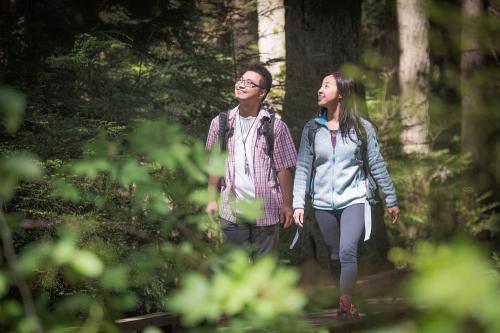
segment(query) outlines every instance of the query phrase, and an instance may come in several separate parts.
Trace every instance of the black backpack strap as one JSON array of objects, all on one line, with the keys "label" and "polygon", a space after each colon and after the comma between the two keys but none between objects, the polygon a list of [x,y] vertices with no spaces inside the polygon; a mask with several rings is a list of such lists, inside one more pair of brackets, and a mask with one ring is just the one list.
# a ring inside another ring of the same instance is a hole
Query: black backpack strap
[{"label": "black backpack strap", "polygon": [[228,115],[228,111],[224,111],[219,113],[219,139],[221,151],[222,152],[226,151],[227,147],[227,143]]},{"label": "black backpack strap", "polygon": [[312,182],[314,177],[313,174],[315,171],[313,167],[313,166],[315,159],[315,137],[317,132],[319,128],[319,124],[317,124],[317,123],[314,118],[313,118],[306,123],[307,130],[307,134],[309,146],[310,158],[308,177],[308,178],[307,182],[311,197],[312,197]]},{"label": "black backpack strap", "polygon": [[262,117],[261,134],[265,137],[267,145],[267,153],[271,160],[273,159],[274,147],[274,143],[275,139],[274,134],[274,126],[276,118],[275,114],[271,113],[269,117]]},{"label": "black backpack strap", "polygon": [[[224,111],[219,113],[219,139],[221,152],[225,152],[227,149],[228,138],[232,135],[233,131],[233,129],[229,128],[228,119],[229,111]],[[219,189],[223,187],[225,187],[225,178],[223,175],[220,180],[219,187]]]},{"label": "black backpack strap", "polygon": [[276,114],[272,113],[271,114],[264,123],[264,129],[262,134],[263,134],[266,139],[267,145],[267,154],[268,152],[270,158],[273,159],[274,149],[274,123],[276,120]]},{"label": "black backpack strap", "polygon": [[362,131],[361,136],[361,153],[364,173],[369,183],[369,188],[374,192],[374,196],[371,200],[370,204],[376,204],[380,199],[377,189],[378,186],[371,172],[368,162],[368,137],[365,125],[362,119],[360,129]]},{"label": "black backpack strap", "polygon": [[314,162],[315,154],[315,137],[318,130],[320,126],[315,120],[316,119],[310,119],[306,124],[308,130],[307,134],[310,147],[310,152],[311,152],[313,156],[313,160]]}]

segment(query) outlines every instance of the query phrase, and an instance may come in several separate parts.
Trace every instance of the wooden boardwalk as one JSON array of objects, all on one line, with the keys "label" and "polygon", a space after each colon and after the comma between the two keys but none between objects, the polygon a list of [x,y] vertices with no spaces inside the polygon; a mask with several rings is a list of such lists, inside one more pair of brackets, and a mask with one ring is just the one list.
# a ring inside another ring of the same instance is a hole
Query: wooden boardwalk
[{"label": "wooden boardwalk", "polygon": [[[336,309],[327,309],[314,313],[309,313],[306,318],[312,325],[319,326],[327,329],[331,332],[348,332],[372,328],[396,322],[407,316],[411,313],[411,309],[405,300],[397,296],[398,287],[407,279],[408,271],[401,271],[395,270],[371,275],[359,280],[357,286],[358,292],[363,301],[360,305],[360,317],[355,320],[346,320],[340,321],[335,319]],[[148,326],[155,326],[161,329],[166,333],[180,333],[185,331],[182,327],[179,318],[169,313],[163,312],[151,314],[117,320],[116,323],[121,333],[139,333]]]}]

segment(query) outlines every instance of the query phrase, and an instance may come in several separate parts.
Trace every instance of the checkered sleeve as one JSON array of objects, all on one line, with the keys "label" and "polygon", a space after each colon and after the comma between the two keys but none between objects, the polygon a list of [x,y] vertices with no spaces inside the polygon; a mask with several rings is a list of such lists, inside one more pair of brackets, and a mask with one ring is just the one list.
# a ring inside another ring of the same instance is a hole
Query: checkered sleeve
[{"label": "checkered sleeve", "polygon": [[297,157],[297,153],[294,145],[293,140],[287,125],[282,121],[277,119],[275,126],[274,155],[273,157],[274,159],[276,170],[279,171],[286,169],[292,168],[296,166]]},{"label": "checkered sleeve", "polygon": [[218,142],[219,136],[219,116],[216,116],[216,117],[212,119],[209,131],[206,142],[206,150],[211,150],[216,142]]}]

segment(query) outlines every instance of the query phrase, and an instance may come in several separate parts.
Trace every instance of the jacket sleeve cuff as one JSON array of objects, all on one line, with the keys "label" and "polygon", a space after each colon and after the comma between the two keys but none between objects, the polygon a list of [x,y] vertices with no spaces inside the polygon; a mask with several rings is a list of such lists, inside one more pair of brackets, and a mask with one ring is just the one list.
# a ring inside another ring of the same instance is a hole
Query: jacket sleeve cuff
[{"label": "jacket sleeve cuff", "polygon": [[298,209],[305,209],[305,204],[301,204],[295,203],[292,205],[293,210]]}]

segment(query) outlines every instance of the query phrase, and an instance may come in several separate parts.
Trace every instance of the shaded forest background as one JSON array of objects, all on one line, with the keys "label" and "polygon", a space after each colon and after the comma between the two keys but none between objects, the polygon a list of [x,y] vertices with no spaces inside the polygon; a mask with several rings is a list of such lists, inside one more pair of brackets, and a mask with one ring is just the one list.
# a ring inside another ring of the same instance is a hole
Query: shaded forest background
[{"label": "shaded forest background", "polygon": [[[497,1],[478,1],[480,12],[471,29],[464,17],[467,1],[409,1],[422,5],[427,48],[414,42],[417,49],[429,50],[417,77],[417,89],[426,99],[421,105],[408,105],[401,56],[401,1],[244,1],[240,0],[136,1],[66,1],[0,0],[0,109],[5,115],[0,133],[0,190],[3,255],[0,261],[0,327],[6,331],[38,332],[73,327],[86,332],[114,331],[113,320],[123,316],[169,309],[181,315],[187,326],[207,325],[209,332],[223,315],[234,331],[243,331],[246,325],[286,332],[313,330],[297,316],[320,306],[334,306],[334,297],[318,301],[314,292],[295,288],[300,274],[269,259],[250,266],[243,251],[227,251],[221,243],[217,228],[202,212],[203,205],[215,194],[206,191],[206,174],[220,172],[224,157],[206,154],[203,145],[211,118],[234,105],[233,84],[246,64],[262,60],[274,71],[275,85],[267,103],[289,124],[296,141],[304,123],[316,113],[315,96],[323,74],[338,68],[366,86],[366,115],[377,125],[379,139],[399,196],[402,210],[401,227],[388,226],[389,259],[397,268],[410,268],[416,272],[406,292],[413,305],[430,305],[418,316],[393,324],[400,332],[433,331],[438,324],[440,331],[475,328],[491,332],[500,327],[494,308],[499,308],[500,199],[499,20],[500,6]],[[273,7],[282,8],[283,47],[267,55],[263,23]],[[413,143],[420,148],[410,152],[404,134],[415,130],[404,121],[404,114],[424,114],[416,128],[425,132],[424,140]],[[286,250],[292,231],[283,231],[282,262],[301,262],[313,256],[304,240],[301,254]],[[460,286],[475,280],[470,272],[485,271],[485,283],[464,292]],[[476,312],[465,305],[480,298],[487,300]],[[317,232],[312,228],[304,239],[317,242]],[[472,61],[467,62],[468,45],[473,45]],[[442,292],[436,295],[433,283],[441,283]],[[249,216],[256,213],[253,206],[244,208]],[[443,282],[461,276],[456,285]],[[460,306],[449,305],[455,299]]]}]

